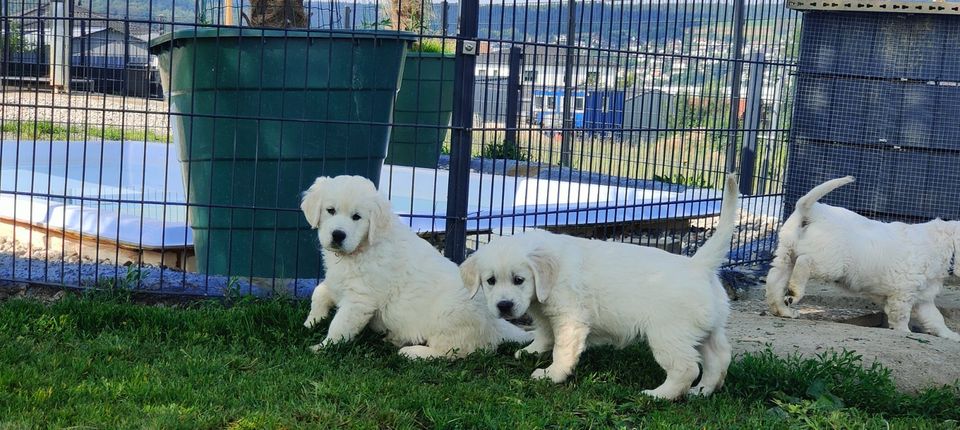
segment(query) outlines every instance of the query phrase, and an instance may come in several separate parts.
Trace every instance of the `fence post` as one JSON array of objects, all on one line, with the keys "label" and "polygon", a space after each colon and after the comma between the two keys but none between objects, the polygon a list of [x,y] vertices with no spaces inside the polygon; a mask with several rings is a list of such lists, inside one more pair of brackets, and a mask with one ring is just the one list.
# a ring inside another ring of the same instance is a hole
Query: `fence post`
[{"label": "fence post", "polygon": [[737,138],[739,126],[740,87],[742,79],[742,66],[745,22],[744,18],[745,0],[735,0],[734,5],[734,43],[732,49],[732,70],[730,80],[730,96],[731,101],[729,119],[726,158],[726,172],[736,172],[736,164]]},{"label": "fence post", "polygon": [[450,166],[447,199],[444,252],[446,257],[458,264],[464,260],[466,244],[467,210],[469,195],[469,173],[471,157],[474,102],[474,85],[477,44],[479,0],[466,0],[461,3],[459,34],[457,42],[457,55],[455,59]]},{"label": "fence post", "polygon": [[[0,49],[4,50],[2,54],[3,55],[2,62],[3,68],[2,72],[4,77],[10,76],[9,65],[12,62],[10,46],[10,40],[12,37],[12,28],[9,7],[9,1],[3,1],[3,16],[6,17],[3,21],[3,45]],[[4,86],[4,82],[0,82],[0,89]],[[22,63],[22,49],[21,52],[21,61]]]},{"label": "fence post", "polygon": [[71,5],[70,1],[59,0],[49,3],[54,11],[53,34],[53,44],[51,48],[50,71],[50,83],[52,87],[66,93],[70,93],[70,65],[72,49],[71,48],[71,34],[69,34],[69,21]]},{"label": "fence post", "polygon": [[571,101],[573,89],[572,77],[573,61],[573,48],[575,33],[575,14],[576,0],[569,0],[568,4],[567,37],[565,53],[564,80],[564,91],[562,105],[563,118],[561,136],[562,138],[561,143],[560,166],[571,166],[572,160],[572,153],[571,142],[574,125],[574,115]]},{"label": "fence post", "polygon": [[762,88],[765,66],[765,57],[763,53],[755,53],[749,68],[748,91],[745,110],[743,146],[741,151],[740,168],[740,193],[744,195],[754,195],[754,178],[756,174],[756,155],[762,108]]},{"label": "fence post", "polygon": [[442,3],[441,19],[442,33],[443,37],[448,35],[448,28],[449,24],[448,22],[449,4],[447,0],[443,0]]},{"label": "fence post", "polygon": [[[125,70],[128,66],[130,61],[130,24],[129,17],[127,17],[124,23],[124,38],[123,61],[123,67]],[[125,85],[129,83],[124,78]]]},{"label": "fence post", "polygon": [[770,125],[770,130],[765,133],[764,140],[764,152],[760,172],[758,176],[757,185],[759,192],[765,194],[769,193],[767,178],[770,171],[770,160],[772,155],[774,142],[774,136],[781,127],[780,116],[781,102],[784,89],[783,87],[784,83],[783,75],[780,73],[776,73],[776,81],[772,87],[773,95],[769,98],[772,99],[770,116],[768,122]]},{"label": "fence post", "polygon": [[509,64],[507,92],[506,121],[506,128],[505,143],[511,145],[516,145],[517,139],[516,139],[520,98],[521,79],[523,62],[523,48],[518,46],[511,46],[509,53]]},{"label": "fence post", "polygon": [[351,29],[353,28],[352,17],[352,10],[350,6],[345,6],[344,11],[344,29]]}]

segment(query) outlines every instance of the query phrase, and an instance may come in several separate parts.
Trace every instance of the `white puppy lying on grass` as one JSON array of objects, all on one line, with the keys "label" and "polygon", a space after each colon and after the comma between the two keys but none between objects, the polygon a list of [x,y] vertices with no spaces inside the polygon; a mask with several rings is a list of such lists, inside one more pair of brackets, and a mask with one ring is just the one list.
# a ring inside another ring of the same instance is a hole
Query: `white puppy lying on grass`
[{"label": "white puppy lying on grass", "polygon": [[[491,314],[511,318],[529,312],[536,327],[534,342],[516,354],[553,352],[553,363],[545,369],[537,369],[532,376],[562,382],[573,372],[581,354],[588,346],[603,345],[626,347],[639,338],[646,338],[657,362],[667,373],[666,381],[657,388],[643,393],[659,398],[674,399],[688,393],[708,395],[721,387],[731,360],[731,349],[724,332],[729,310],[728,297],[717,275],[718,268],[725,259],[735,225],[738,202],[736,176],[727,175],[721,216],[715,233],[691,259],[655,248],[579,238],[536,231],[496,239],[482,247],[460,266],[464,281],[474,291],[484,287]],[[699,384],[691,388],[699,373],[698,363],[702,363],[703,371]]]},{"label": "white puppy lying on grass", "polygon": [[908,332],[911,313],[924,329],[937,336],[960,341],[960,336],[948,328],[934,302],[952,268],[960,238],[960,222],[933,220],[922,224],[886,223],[871,220],[846,209],[818,203],[819,199],[839,187],[855,181],[852,175],[828,181],[814,188],[797,201],[795,210],[781,228],[776,255],[767,278],[766,295],[767,302],[773,314],[795,318],[798,312],[788,306],[803,299],[807,282],[811,278],[834,282],[852,291],[862,293],[883,306],[891,329]]},{"label": "white puppy lying on grass", "polygon": [[313,292],[310,312],[304,324],[309,328],[327,316],[332,307],[338,307],[324,341],[312,348],[317,350],[333,343],[352,339],[367,325],[387,335],[387,339],[401,348],[399,353],[409,358],[462,357],[476,350],[496,348],[503,341],[528,342],[532,336],[519,328],[486,312],[482,297],[472,298],[463,284],[456,264],[450,261],[399,221],[387,200],[380,195],[368,179],[357,176],[340,176],[333,178],[321,177],[304,193],[301,208],[308,222],[318,230],[327,277]]}]

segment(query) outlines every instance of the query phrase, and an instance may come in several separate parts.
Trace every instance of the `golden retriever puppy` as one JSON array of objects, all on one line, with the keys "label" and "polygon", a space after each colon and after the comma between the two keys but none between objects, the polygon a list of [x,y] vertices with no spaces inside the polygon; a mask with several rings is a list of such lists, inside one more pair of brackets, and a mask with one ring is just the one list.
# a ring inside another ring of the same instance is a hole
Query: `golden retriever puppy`
[{"label": "golden retriever puppy", "polygon": [[[482,247],[461,265],[461,274],[472,291],[484,290],[490,314],[510,318],[529,312],[536,326],[534,342],[516,354],[553,352],[553,362],[549,367],[533,371],[533,378],[562,382],[573,372],[583,351],[589,346],[610,345],[621,348],[645,338],[658,364],[666,371],[667,377],[661,386],[643,393],[657,398],[675,399],[686,393],[709,395],[721,386],[731,359],[731,349],[724,332],[729,312],[728,298],[716,272],[725,260],[735,225],[738,203],[736,176],[729,174],[726,181],[721,214],[716,232],[690,259],[655,248],[587,239],[536,231],[496,239]],[[699,384],[691,388],[699,373],[698,364],[702,364],[703,372]]]},{"label": "golden retriever puppy", "polygon": [[388,340],[401,347],[399,353],[410,358],[461,357],[477,350],[494,348],[504,341],[528,342],[531,337],[527,332],[487,312],[482,297],[472,297],[462,283],[457,266],[400,222],[386,199],[378,193],[372,182],[360,176],[319,177],[303,195],[301,209],[308,222],[317,229],[327,276],[313,292],[310,312],[304,324],[309,328],[326,317],[334,305],[338,308],[330,324],[326,339],[313,348],[317,350],[332,343],[350,340],[369,324],[375,330],[385,334]]}]

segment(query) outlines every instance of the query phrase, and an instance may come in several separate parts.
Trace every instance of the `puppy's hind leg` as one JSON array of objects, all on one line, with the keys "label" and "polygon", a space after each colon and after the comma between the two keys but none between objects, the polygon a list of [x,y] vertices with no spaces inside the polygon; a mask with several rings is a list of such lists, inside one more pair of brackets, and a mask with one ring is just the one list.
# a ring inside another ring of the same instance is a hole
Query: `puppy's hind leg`
[{"label": "puppy's hind leg", "polygon": [[887,297],[884,303],[884,311],[887,317],[889,328],[900,332],[911,333],[909,326],[910,317],[910,313],[913,306],[912,300],[906,296],[901,294],[898,294]]},{"label": "puppy's hind leg", "polygon": [[732,356],[731,347],[727,339],[725,332],[725,328],[721,326],[708,336],[698,348],[702,358],[703,373],[699,384],[689,390],[689,394],[708,396],[722,387]]},{"label": "puppy's hind leg", "polygon": [[931,334],[948,339],[956,341],[960,341],[960,334],[956,333],[946,326],[942,315],[932,300],[917,303],[913,309],[914,315],[926,331]]},{"label": "puppy's hind leg", "polygon": [[[660,332],[651,331],[647,333],[647,340],[656,361],[667,372],[666,380],[659,386],[652,390],[644,390],[643,394],[656,398],[670,400],[677,399],[689,390],[699,373],[698,362],[700,358],[699,353],[694,346],[695,339],[682,331],[674,330]],[[704,380],[707,370],[705,366],[704,371]]]},{"label": "puppy's hind leg", "polygon": [[[799,314],[793,309],[789,308],[785,300],[785,294],[789,280],[790,280],[793,268],[792,262],[788,258],[779,256],[773,261],[771,269],[768,274],[765,292],[766,301],[770,310],[774,315],[791,318],[796,318]],[[778,253],[782,252],[778,249]]]},{"label": "puppy's hind leg", "polygon": [[788,282],[788,289],[790,293],[785,298],[785,304],[790,305],[798,302],[804,297],[806,286],[810,278],[813,264],[813,260],[811,256],[803,255],[798,257],[794,263],[793,269]]}]

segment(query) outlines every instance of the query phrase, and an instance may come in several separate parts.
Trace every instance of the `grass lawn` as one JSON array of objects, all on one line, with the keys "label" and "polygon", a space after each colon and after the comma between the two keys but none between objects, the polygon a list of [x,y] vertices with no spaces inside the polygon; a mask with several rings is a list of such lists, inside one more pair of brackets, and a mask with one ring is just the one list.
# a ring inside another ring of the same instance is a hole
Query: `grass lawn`
[{"label": "grass lawn", "polygon": [[3,139],[18,139],[32,141],[55,141],[72,140],[76,141],[95,140],[119,141],[128,140],[133,141],[166,142],[167,136],[150,129],[132,127],[127,129],[112,126],[98,127],[57,123],[40,120],[14,121],[3,121],[2,130]]},{"label": "grass lawn", "polygon": [[300,325],[307,311],[306,303],[242,300],[230,306],[210,302],[179,308],[136,305],[120,296],[70,297],[51,305],[16,299],[0,304],[0,428],[68,427],[81,428],[429,428],[650,427],[689,428],[957,428],[960,417],[960,388],[931,390],[914,397],[897,393],[885,370],[878,367],[863,369],[854,354],[832,355],[810,360],[781,360],[767,354],[739,358],[731,367],[725,388],[712,398],[697,398],[675,403],[653,401],[638,394],[642,389],[656,386],[664,376],[642,345],[622,351],[603,349],[585,353],[576,377],[562,386],[528,380],[533,369],[544,364],[534,357],[512,359],[513,345],[455,362],[409,362],[395,355],[395,349],[368,332],[354,342],[314,355],[306,347],[321,340],[325,328],[310,331]]}]

